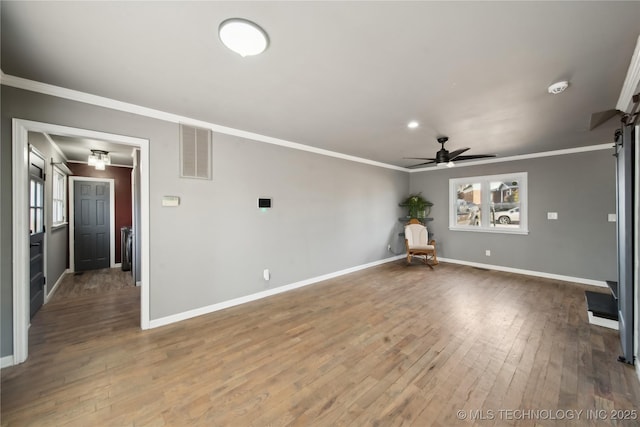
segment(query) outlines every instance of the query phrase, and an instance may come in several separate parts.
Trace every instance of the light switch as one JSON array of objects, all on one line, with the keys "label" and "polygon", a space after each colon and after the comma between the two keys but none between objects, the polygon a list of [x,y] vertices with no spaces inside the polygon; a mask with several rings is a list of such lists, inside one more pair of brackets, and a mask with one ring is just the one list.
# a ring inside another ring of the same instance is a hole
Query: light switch
[{"label": "light switch", "polygon": [[552,220],[557,220],[558,218],[558,213],[556,212],[548,212],[547,215],[547,219]]},{"label": "light switch", "polygon": [[614,212],[613,214],[608,214],[608,222],[616,222],[617,220],[617,216]]},{"label": "light switch", "polygon": [[179,206],[180,202],[180,198],[176,196],[163,196],[162,201],[162,206],[165,207],[175,207]]}]

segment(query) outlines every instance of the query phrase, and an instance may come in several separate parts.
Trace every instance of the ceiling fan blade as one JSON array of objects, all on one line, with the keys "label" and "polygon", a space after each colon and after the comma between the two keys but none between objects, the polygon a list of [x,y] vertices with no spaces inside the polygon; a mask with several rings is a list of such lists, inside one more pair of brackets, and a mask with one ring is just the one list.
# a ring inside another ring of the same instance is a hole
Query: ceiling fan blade
[{"label": "ceiling fan blade", "polygon": [[599,126],[603,124],[613,117],[619,115],[619,111],[615,109],[610,110],[602,111],[594,113],[590,116],[589,130],[592,130]]},{"label": "ceiling fan blade", "polygon": [[452,161],[459,157],[461,154],[469,150],[471,148],[463,148],[449,153],[449,161]]},{"label": "ceiling fan blade", "polygon": [[481,154],[477,155],[473,155],[459,156],[454,160],[460,161],[461,160],[466,160],[484,158],[489,158],[496,157],[496,155],[494,154]]},{"label": "ceiling fan blade", "polygon": [[418,158],[412,157],[414,158],[407,157],[403,157],[403,159],[420,160],[427,160],[432,161],[437,160],[434,158]]},{"label": "ceiling fan blade", "polygon": [[408,166],[408,168],[415,168],[417,167],[435,163],[435,160],[431,160],[431,161],[426,162],[414,165]]}]

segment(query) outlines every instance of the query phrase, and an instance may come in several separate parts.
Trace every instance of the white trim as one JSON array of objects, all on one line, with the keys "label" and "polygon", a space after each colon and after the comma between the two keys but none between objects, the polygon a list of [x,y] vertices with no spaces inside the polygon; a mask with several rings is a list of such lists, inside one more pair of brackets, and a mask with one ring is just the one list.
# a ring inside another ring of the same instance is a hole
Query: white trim
[{"label": "white trim", "polygon": [[[281,139],[228,127],[186,117],[107,98],[5,74],[0,69],[0,83],[4,85],[17,88],[112,109],[179,124],[181,123],[198,127],[206,128],[216,132],[304,151],[351,161],[410,173],[441,170],[442,168],[431,167],[411,169],[327,150]],[[482,164],[497,163],[594,151],[611,148],[611,143],[595,145],[499,158],[473,161],[456,164],[457,168]]]},{"label": "white trim", "polygon": [[47,139],[51,146],[62,158],[65,162],[68,162],[68,159],[64,153],[51,137],[48,133],[43,133],[44,137]]},{"label": "white trim", "polygon": [[438,256],[438,260],[444,262],[470,266],[486,269],[513,273],[562,281],[583,284],[600,287],[609,288],[605,281],[596,280],[549,273],[522,269],[508,267],[460,260],[445,258]]},{"label": "white trim", "polygon": [[[140,147],[141,154],[141,211],[143,215],[140,226],[142,235],[141,250],[142,273],[141,278],[141,329],[149,329],[149,251],[149,228],[149,140],[145,139],[32,121],[13,118],[12,123],[12,189],[13,193],[12,204],[13,234],[12,243],[13,265],[13,359],[15,365],[24,362],[28,355],[29,299],[28,279],[29,275],[28,202],[28,131],[58,134],[59,135],[95,139],[104,139],[122,144]],[[24,233],[19,233],[15,230],[24,230]]]},{"label": "white trim", "polygon": [[110,189],[109,197],[110,201],[110,210],[109,214],[110,218],[110,243],[110,268],[115,268],[115,179],[111,178],[100,178],[77,176],[70,176],[69,179],[69,261],[71,272],[75,272],[75,249],[74,240],[75,226],[74,185],[76,181],[105,182],[109,183]]},{"label": "white trim", "polygon": [[0,359],[0,369],[12,366],[14,365],[14,357],[13,355],[9,355],[1,358]]},{"label": "white trim", "polygon": [[12,126],[13,144],[12,159],[12,205],[13,237],[12,241],[13,297],[13,360],[15,364],[24,362],[28,354],[28,327],[30,322],[29,303],[29,273],[29,229],[28,214],[29,210],[28,201],[29,188],[28,165],[28,129],[17,119],[12,119]]},{"label": "white trim", "polygon": [[588,311],[588,317],[589,323],[595,325],[612,329],[619,330],[619,323],[618,321],[596,316],[591,312],[593,311]]},{"label": "white trim", "polygon": [[121,268],[122,264],[120,263],[116,263],[110,268]]},{"label": "white trim", "polygon": [[8,86],[36,92],[121,111],[140,115],[174,123],[180,123],[211,130],[216,132],[290,148],[375,166],[402,171],[408,171],[407,168],[397,166],[336,152],[268,136],[215,124],[182,116],[107,98],[30,80],[1,73],[1,83]]},{"label": "white trim", "polygon": [[624,112],[629,113],[633,104],[632,98],[638,88],[640,80],[640,37],[639,35],[636,45],[626,76],[618,101],[616,105],[616,109]]},{"label": "white trim", "polygon": [[[466,161],[463,163],[456,163],[455,168],[472,166],[484,164],[499,163],[513,161],[517,161],[538,158],[557,156],[603,150],[613,148],[613,143],[605,143],[574,148],[548,151],[507,157],[473,161]],[[447,168],[433,166],[431,167],[412,169],[407,169],[410,173],[421,172],[427,172],[447,170],[449,169]]]},{"label": "white trim", "polygon": [[60,276],[57,280],[53,287],[50,289],[49,294],[45,293],[45,300],[44,302],[45,304],[49,302],[53,296],[58,287],[66,275],[70,273],[72,271],[69,269],[65,269],[65,270]]},{"label": "white trim", "polygon": [[198,316],[207,314],[249,302],[264,298],[323,281],[354,272],[386,263],[405,258],[405,255],[399,255],[365,264],[326,274],[264,291],[211,305],[168,316],[150,321],[152,328],[163,326],[188,319]]}]

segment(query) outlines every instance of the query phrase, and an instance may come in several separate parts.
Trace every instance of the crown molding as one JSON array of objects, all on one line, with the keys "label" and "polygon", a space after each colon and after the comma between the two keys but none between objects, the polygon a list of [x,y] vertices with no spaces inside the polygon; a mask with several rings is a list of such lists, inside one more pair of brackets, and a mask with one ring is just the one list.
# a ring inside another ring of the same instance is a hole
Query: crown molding
[{"label": "crown molding", "polygon": [[[443,169],[435,166],[416,169],[411,169],[336,152],[285,140],[242,130],[228,127],[166,112],[65,88],[5,74],[0,69],[0,83],[4,85],[35,92],[134,114],[169,122],[194,126],[209,129],[215,132],[313,153],[345,160],[409,173],[439,171]],[[467,162],[460,164],[456,164],[456,168],[486,164],[497,163],[586,152],[612,148],[610,143],[595,145],[499,158]],[[625,85],[626,87],[633,64],[637,82],[640,78],[640,62],[639,43],[634,54]]]},{"label": "crown molding", "polygon": [[616,107],[617,110],[622,111],[630,114],[633,103],[632,98],[637,92],[640,82],[640,37],[639,35],[636,45],[626,76]]},{"label": "crown molding", "polygon": [[[574,148],[557,150],[512,156],[501,158],[490,159],[478,161],[474,161],[462,163],[456,163],[454,168],[459,168],[464,167],[494,163],[498,163],[523,160],[572,154],[609,149],[613,149],[613,141],[612,143],[600,144]],[[450,168],[443,167],[431,166],[431,167],[416,169],[409,169],[409,173],[419,172],[438,171],[447,170]]]},{"label": "crown molding", "polygon": [[406,168],[327,150],[277,138],[220,125],[141,106],[87,93],[4,74],[0,70],[0,83],[4,85],[80,102],[165,121],[180,124],[185,124],[197,127],[209,129],[215,132],[267,143],[345,160],[406,172]]}]

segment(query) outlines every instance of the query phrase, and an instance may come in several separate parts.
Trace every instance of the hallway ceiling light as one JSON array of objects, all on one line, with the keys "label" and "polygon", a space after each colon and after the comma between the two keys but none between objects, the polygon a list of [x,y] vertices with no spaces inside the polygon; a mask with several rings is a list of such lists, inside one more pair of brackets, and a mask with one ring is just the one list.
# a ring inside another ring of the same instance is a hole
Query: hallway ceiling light
[{"label": "hallway ceiling light", "polygon": [[231,18],[222,22],[219,27],[219,38],[226,47],[244,57],[248,56],[257,55],[263,52],[268,47],[268,37],[265,31],[258,25],[250,21],[239,18]]},{"label": "hallway ceiling light", "polygon": [[102,150],[91,150],[91,153],[88,158],[88,163],[90,166],[94,166],[96,170],[105,170],[105,166],[110,164],[110,159],[109,152]]}]

